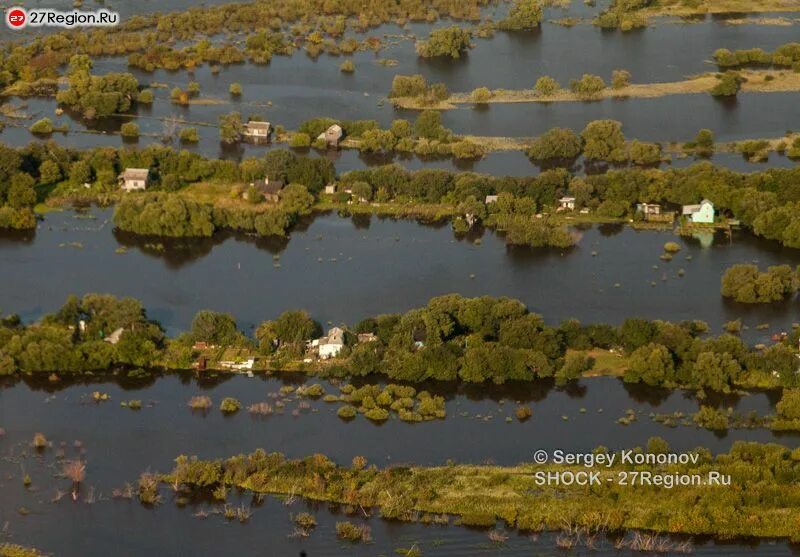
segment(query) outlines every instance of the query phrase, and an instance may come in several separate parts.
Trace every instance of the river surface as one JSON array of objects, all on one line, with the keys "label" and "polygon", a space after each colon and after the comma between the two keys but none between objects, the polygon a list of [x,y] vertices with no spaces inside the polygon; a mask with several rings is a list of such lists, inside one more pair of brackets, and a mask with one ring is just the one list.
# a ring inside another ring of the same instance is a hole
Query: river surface
[{"label": "river surface", "polygon": [[[270,548],[269,555],[290,555],[303,547],[312,555],[376,555],[406,542],[423,544],[428,555],[530,554],[531,549],[548,554],[555,549],[552,535],[533,540],[513,532],[507,546],[488,551],[485,531],[386,522],[376,518],[369,519],[376,545],[358,548],[334,543],[334,523],[345,518],[322,505],[310,508],[321,524],[308,540],[291,539],[290,515],[307,509],[302,501],[288,507],[271,498],[255,510],[248,526],[228,523],[218,514],[204,520],[191,516],[198,511],[218,508],[200,501],[178,509],[170,491],[162,490],[163,504],[150,510],[136,502],[110,499],[111,491],[137,479],[144,470],[168,472],[177,454],[195,454],[204,458],[221,458],[261,448],[299,458],[319,451],[344,464],[359,454],[378,466],[408,463],[439,466],[447,461],[509,465],[531,460],[531,454],[539,448],[586,452],[601,444],[615,450],[643,446],[652,435],[662,436],[678,452],[704,445],[716,453],[728,450],[735,440],[774,441],[793,447],[800,445],[798,434],[776,436],[766,430],[733,430],[724,435],[690,427],[667,428],[649,419],[649,413],[695,412],[700,404],[685,393],[629,386],[614,378],[587,379],[563,391],[546,382],[498,387],[433,387],[446,398],[446,419],[409,425],[394,418],[379,426],[361,417],[346,423],[334,415],[338,404],[313,400],[295,416],[299,401],[289,394],[283,413],[255,419],[244,411],[225,417],[215,408],[204,414],[193,413],[185,404],[192,395],[205,394],[217,404],[225,396],[237,397],[244,404],[274,400],[281,385],[303,383],[302,377],[287,375],[281,379],[237,376],[200,382],[188,375],[168,375],[143,384],[122,386],[116,382],[61,384],[7,382],[0,390],[0,425],[7,431],[0,441],[3,497],[0,501],[0,520],[7,521],[14,540],[36,539],[39,547],[65,555],[141,555],[148,551],[164,555],[210,555],[220,542],[214,536],[224,536],[227,550],[249,554],[261,543]],[[80,457],[87,462],[86,479],[81,486],[81,502],[73,502],[69,496],[52,503],[57,490],[68,491],[69,483],[57,478],[54,452],[60,448],[68,458]],[[743,412],[770,413],[776,394],[760,393],[713,402]],[[698,554],[725,555],[745,553],[747,548],[700,544]],[[790,548],[783,543],[764,542],[757,547],[766,555],[790,555]],[[43,432],[53,447],[34,454],[28,447],[35,432]],[[520,402],[533,409],[533,417],[524,422],[506,421]],[[639,418],[627,427],[616,422],[626,409],[634,410]],[[145,405],[139,412],[120,407],[120,401],[139,399]],[[98,404],[89,399],[92,391],[107,393],[111,400]],[[229,503],[251,505],[250,497],[232,494]],[[33,485],[27,489],[22,486],[21,469],[32,477]],[[338,393],[338,387],[322,382],[328,393]],[[92,504],[84,502],[91,494],[98,500]],[[20,507],[31,514],[19,516]],[[180,542],[173,537],[180,530]]]},{"label": "river surface", "polygon": [[[731,239],[722,235],[681,238],[671,232],[637,231],[618,225],[595,226],[582,231],[578,246],[570,250],[507,247],[498,235],[485,231],[480,242],[455,236],[449,225],[422,225],[413,221],[366,217],[344,218],[332,213],[303,222],[285,241],[222,233],[206,240],[188,240],[158,248],[158,242],[114,231],[111,210],[94,209],[87,213],[70,211],[49,213],[33,234],[0,237],[0,265],[4,274],[0,306],[6,313],[17,312],[28,322],[60,307],[68,295],[97,292],[136,297],[171,334],[187,329],[195,313],[203,308],[231,312],[245,330],[286,310],[304,308],[322,323],[354,323],[366,317],[389,312],[402,312],[425,305],[431,297],[456,292],[466,296],[490,295],[517,298],[552,324],[573,317],[586,323],[605,322],[617,324],[632,316],[670,320],[702,319],[718,334],[725,322],[739,318],[751,328],[743,334],[748,340],[761,341],[798,320],[798,300],[772,304],[738,304],[720,297],[720,276],[732,264],[756,262],[763,268],[776,264],[800,265],[800,252],[736,231]],[[666,241],[677,241],[682,249],[670,263],[659,259]],[[768,323],[772,329],[756,331],[756,325]],[[115,253],[124,246],[127,253]]]},{"label": "river surface", "polygon": [[[319,451],[346,465],[357,454],[380,466],[404,463],[435,465],[448,461],[509,464],[530,460],[535,449],[587,451],[601,444],[616,450],[645,444],[650,436],[663,436],[677,452],[703,445],[718,454],[740,439],[800,446],[798,434],[777,435],[763,429],[716,433],[692,427],[669,428],[652,421],[650,413],[696,412],[700,403],[689,393],[632,387],[612,378],[586,379],[564,390],[545,382],[497,387],[429,386],[446,397],[447,419],[415,424],[392,419],[380,426],[360,417],[347,424],[334,415],[338,405],[315,401],[302,410],[293,399],[282,414],[256,419],[244,411],[226,418],[215,408],[203,416],[185,405],[190,396],[237,397],[246,405],[267,400],[283,385],[302,383],[303,377],[198,379],[177,373],[149,381],[120,383],[98,377],[96,383],[0,382],[0,540],[26,544],[60,556],[241,555],[375,556],[416,545],[427,555],[559,555],[554,534],[533,537],[513,532],[505,544],[490,543],[484,530],[347,518],[336,509],[299,502],[289,506],[271,497],[258,506],[245,495],[231,493],[229,502],[254,508],[248,525],[226,522],[207,501],[181,508],[167,490],[156,508],[110,498],[111,490],[136,481],[143,470],[167,471],[180,452],[213,459],[262,448],[300,458]],[[740,317],[748,328],[741,335],[750,343],[760,342],[800,320],[799,301],[749,306],[726,301],[719,295],[721,273],[735,263],[800,265],[800,253],[743,233],[689,238],[619,226],[587,227],[577,247],[568,251],[508,248],[501,237],[486,231],[480,239],[456,237],[448,225],[422,225],[409,220],[318,215],[299,224],[286,241],[224,233],[210,239],[173,242],[143,240],[114,230],[109,209],[49,213],[34,233],[0,234],[0,308],[29,322],[56,310],[70,293],[105,292],[138,298],[171,335],[187,330],[196,311],[208,308],[232,313],[245,331],[287,309],[305,308],[323,324],[354,323],[367,316],[422,306],[433,296],[450,293],[515,297],[553,324],[568,318],[616,324],[631,316],[672,320],[703,319],[718,333],[725,322]],[[496,33],[492,39],[475,39],[475,48],[457,62],[419,59],[411,35],[424,38],[433,27],[452,23],[385,25],[361,35],[381,37],[388,46],[378,53],[356,52],[354,75],[338,71],[343,57],[276,56],[267,66],[233,65],[215,74],[205,65],[191,73],[130,70],[124,58],[96,59],[93,72],[132,71],[143,85],[160,82],[153,108],[139,107],[140,141],[126,144],[116,133],[125,117],[89,123],[67,113],[56,117],[54,99],[8,99],[29,114],[29,120],[6,120],[0,140],[17,147],[38,140],[26,128],[44,115],[71,128],[50,138],[73,148],[160,143],[166,117],[197,126],[202,140],[190,149],[207,156],[235,159],[263,154],[268,147],[247,145],[222,149],[215,124],[224,113],[259,114],[290,129],[317,115],[346,119],[372,118],[387,126],[396,118],[416,118],[417,112],[394,109],[385,99],[394,75],[419,73],[458,92],[478,87],[528,89],[545,73],[567,86],[571,79],[590,72],[609,80],[613,69],[629,69],[634,83],[675,81],[717,68],[709,61],[715,49],[772,48],[797,39],[797,25],[730,25],[718,16],[690,24],[668,20],[632,33],[604,32],[586,23],[569,28],[546,22],[538,33]],[[466,106],[443,113],[443,124],[460,134],[533,137],[554,126],[582,129],[591,119],[620,119],[628,137],[662,142],[691,140],[700,128],[712,128],[718,141],[780,136],[800,126],[798,93],[740,94],[736,101],[720,101],[706,95],[569,103]],[[521,152],[494,152],[477,161],[365,156],[353,151],[311,152],[311,156],[331,156],[339,172],[395,161],[409,168],[442,168],[521,176],[540,172]],[[695,539],[694,555],[799,555],[798,548],[781,541],[718,543]],[[58,449],[88,464],[79,502],[53,497],[69,488],[54,457]],[[703,403],[764,415],[773,414],[777,392],[714,399]],[[124,17],[154,11],[184,10],[198,3],[188,0],[105,1]],[[335,540],[336,521],[363,520],[372,527],[373,543],[353,545]],[[767,163],[752,164],[735,154],[718,154],[712,162],[743,172],[797,163],[772,153]],[[169,103],[170,88],[200,82],[202,99],[214,103],[183,108]],[[291,513],[311,510],[320,524],[308,539],[292,537]],[[591,8],[575,0],[568,10],[547,9],[546,20],[570,15],[589,19],[607,3]],[[534,414],[528,422],[505,421],[519,402],[530,406]],[[28,447],[35,432],[43,432],[53,445],[40,455]],[[666,241],[677,241],[682,249],[670,263],[658,258]],[[628,555],[606,540],[595,553],[579,547],[570,553]],[[72,8],[71,0],[36,0],[25,7]],[[127,399],[142,399],[145,407],[135,412],[118,405]],[[111,400],[100,405],[88,400],[93,390],[109,393]],[[242,99],[229,99],[229,83],[243,83]],[[616,422],[630,408],[638,418],[626,427]],[[694,160],[675,158],[670,165],[683,168]],[[21,37],[1,27],[0,40]],[[487,8],[498,19],[506,6]],[[396,66],[380,65],[379,58],[396,60]],[[201,510],[213,513],[204,520],[193,515]],[[34,481],[28,489],[22,485],[25,473]]]}]

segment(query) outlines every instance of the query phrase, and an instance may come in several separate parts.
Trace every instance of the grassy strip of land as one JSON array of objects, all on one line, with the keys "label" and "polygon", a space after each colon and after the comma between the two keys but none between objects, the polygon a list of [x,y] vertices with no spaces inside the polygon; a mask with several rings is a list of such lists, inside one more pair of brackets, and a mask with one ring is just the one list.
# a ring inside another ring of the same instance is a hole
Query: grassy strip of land
[{"label": "grassy strip of land", "polygon": [[[800,451],[773,444],[735,443],[730,452],[713,457],[708,450],[699,448],[683,456],[696,458],[696,463],[634,463],[623,459],[633,453],[610,453],[599,447],[593,454],[599,458],[616,457],[613,465],[597,464],[594,467],[550,463],[512,466],[449,465],[444,467],[395,466],[382,469],[367,465],[365,459],[357,457],[350,468],[338,465],[320,454],[302,460],[288,460],[281,454],[259,451],[214,462],[178,456],[174,471],[161,477],[162,482],[189,493],[207,493],[221,486],[241,488],[256,493],[300,496],[311,500],[335,503],[358,509],[378,508],[382,518],[414,521],[425,520],[424,515],[457,515],[461,525],[494,527],[499,519],[509,527],[527,531],[570,530],[582,533],[622,532],[630,529],[672,534],[707,535],[728,540],[736,537],[789,538],[800,542]],[[546,481],[547,473],[597,473],[600,476],[592,486],[558,485]],[[666,459],[670,449],[664,440],[653,437],[641,457]],[[143,475],[139,495],[143,502],[159,501],[158,487],[150,475]],[[672,485],[672,487],[642,484],[644,478],[662,478],[669,485],[678,483],[677,478],[688,478],[690,485]]]},{"label": "grassy strip of land", "polygon": [[662,1],[657,2],[655,6],[643,9],[639,12],[649,16],[678,16],[682,17],[709,14],[744,13],[779,12],[795,12],[800,11],[800,1],[796,0],[704,0],[700,2],[689,3],[685,2],[675,2],[671,3]]},{"label": "grassy strip of land", "polygon": [[[709,94],[719,82],[717,74],[709,73],[688,78],[684,81],[641,84],[631,84],[617,89],[608,87],[589,97],[575,93],[567,89],[560,89],[546,96],[538,94],[532,89],[518,90],[497,89],[491,91],[491,96],[481,101],[482,104],[521,103],[580,102],[624,98],[655,98],[673,95],[700,94]],[[760,70],[740,72],[741,77],[747,79],[741,83],[741,91],[758,93],[800,91],[800,74],[789,71],[779,71]],[[432,102],[428,99],[412,97],[394,97],[390,100],[399,108],[422,110],[451,110],[462,104],[476,104],[472,93],[454,93],[444,100]]]}]

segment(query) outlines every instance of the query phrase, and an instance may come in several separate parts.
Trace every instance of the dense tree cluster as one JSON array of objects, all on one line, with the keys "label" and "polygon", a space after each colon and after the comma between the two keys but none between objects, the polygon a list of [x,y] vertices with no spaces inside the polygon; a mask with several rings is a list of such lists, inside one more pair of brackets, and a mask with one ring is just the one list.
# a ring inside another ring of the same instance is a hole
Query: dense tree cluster
[{"label": "dense tree cluster", "polygon": [[[144,309],[138,301],[128,298],[119,299],[107,295],[89,294],[82,298],[70,297],[59,311],[30,326],[22,326],[18,321],[5,319],[0,326],[0,375],[16,372],[31,373],[45,372],[78,373],[90,371],[107,371],[119,366],[136,367],[151,367],[157,365],[165,340],[163,332],[158,324],[147,319]],[[119,329],[123,329],[116,343],[104,342]]]},{"label": "dense tree cluster", "polygon": [[515,0],[509,11],[508,16],[500,21],[498,24],[499,29],[516,31],[537,29],[541,24],[543,17],[543,13],[542,6],[539,0]]},{"label": "dense tree cluster", "polygon": [[756,265],[748,264],[739,264],[731,267],[726,270],[721,280],[721,294],[738,302],[749,303],[769,303],[783,300],[797,291],[800,284],[800,268],[795,271],[789,265],[769,266],[766,272],[760,272]]},{"label": "dense tree cluster", "polygon": [[606,29],[619,29],[623,31],[629,31],[636,28],[646,27],[648,23],[647,17],[640,12],[645,8],[658,4],[660,0],[612,0],[610,6],[596,17],[593,21],[594,25]]},{"label": "dense tree cluster", "polygon": [[613,120],[596,120],[588,123],[579,136],[569,129],[554,128],[535,139],[527,151],[528,156],[535,161],[560,160],[568,164],[583,153],[589,160],[615,163],[632,163],[636,165],[651,165],[658,164],[663,156],[660,144],[637,141],[639,140],[627,141],[623,133],[621,123]]},{"label": "dense tree cluster", "polygon": [[[775,385],[776,380],[789,388],[800,385],[794,348],[798,335],[761,350],[750,350],[739,338],[725,333],[718,337],[704,336],[709,326],[699,321],[675,323],[630,318],[617,327],[603,324],[583,325],[572,319],[555,326],[546,325],[542,317],[529,312],[521,302],[507,298],[467,298],[453,294],[433,298],[425,307],[400,314],[382,315],[359,322],[345,336],[346,345],[334,364],[323,367],[321,372],[335,376],[363,376],[380,373],[395,381],[454,380],[477,383],[486,382],[526,381],[555,376],[560,383],[577,379],[594,364],[584,353],[593,349],[615,349],[628,355],[625,381],[665,387],[684,386],[725,392],[735,386]],[[207,311],[197,313],[190,331],[174,339],[165,339],[158,325],[148,320],[138,301],[89,294],[82,299],[72,298],[56,313],[26,327],[14,316],[0,320],[0,373],[27,372],[72,372],[108,370],[118,366],[155,367],[186,367],[193,343],[202,342],[220,347],[233,346],[249,348],[279,362],[303,358],[307,341],[321,334],[321,325],[304,311],[289,311],[258,326],[253,340],[241,333],[231,315]],[[358,343],[354,333],[373,333],[377,339],[372,342]],[[122,328],[117,344],[102,341]]]},{"label": "dense tree cluster", "polygon": [[85,118],[91,119],[97,117],[102,117],[130,110],[138,95],[139,91],[138,82],[134,76],[128,73],[109,73],[102,76],[94,76],[90,74],[92,63],[87,55],[77,55],[71,58],[69,66],[68,79],[69,88],[59,92],[56,96],[57,102],[65,105],[74,110],[80,111]]},{"label": "dense tree cluster", "polygon": [[714,60],[717,65],[724,68],[739,67],[754,65],[772,65],[784,67],[791,67],[796,70],[800,70],[800,43],[794,42],[781,45],[771,53],[760,48],[748,49],[742,49],[733,51],[723,48],[716,50],[713,55]]},{"label": "dense tree cluster", "polygon": [[460,58],[465,51],[471,46],[471,32],[456,25],[438,29],[434,29],[430,34],[427,40],[418,41],[416,47],[417,53],[424,58],[445,57],[456,59]]}]

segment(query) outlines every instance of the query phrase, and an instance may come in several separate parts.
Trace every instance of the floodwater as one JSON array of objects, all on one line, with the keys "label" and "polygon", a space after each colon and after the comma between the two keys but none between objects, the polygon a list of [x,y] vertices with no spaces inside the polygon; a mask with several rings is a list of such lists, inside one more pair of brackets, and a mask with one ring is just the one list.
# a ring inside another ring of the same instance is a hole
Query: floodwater
[{"label": "floodwater", "polygon": [[[254,506],[249,524],[227,523],[218,513],[199,519],[195,512],[215,509],[204,502],[179,507],[170,492],[158,508],[109,498],[112,489],[134,481],[143,470],[167,471],[178,453],[223,457],[262,448],[296,457],[322,452],[344,464],[358,454],[381,466],[402,463],[433,465],[448,461],[513,463],[529,460],[536,449],[586,451],[598,446],[632,448],[659,434],[678,451],[701,445],[720,453],[738,439],[800,446],[797,434],[776,435],[766,430],[733,430],[724,435],[690,427],[667,428],[649,419],[649,413],[696,412],[699,402],[690,394],[632,387],[612,378],[585,380],[563,391],[546,382],[498,387],[436,386],[447,399],[447,419],[417,424],[338,420],[334,406],[317,401],[294,417],[295,400],[283,414],[255,420],[244,411],[226,419],[215,409],[206,415],[192,414],[185,404],[192,395],[235,396],[245,404],[262,401],[284,384],[303,378],[230,378],[199,383],[189,375],[170,375],[151,382],[121,384],[98,377],[97,384],[8,381],[0,385],[0,540],[33,545],[60,556],[217,555],[221,553],[308,556],[388,555],[416,545],[427,555],[552,555],[557,551],[555,536],[512,533],[505,544],[490,543],[484,530],[363,519],[372,527],[373,543],[353,545],[335,540],[335,522],[345,519],[339,510],[298,502],[290,507],[271,497],[258,507],[245,495],[231,494],[229,502]],[[70,293],[105,292],[138,298],[171,335],[186,330],[197,310],[208,308],[232,313],[245,331],[287,309],[305,308],[323,324],[348,323],[379,313],[408,311],[443,293],[517,297],[554,324],[564,319],[617,323],[630,316],[675,320],[703,319],[718,333],[724,322],[742,317],[747,342],[761,342],[798,321],[798,299],[754,307],[726,301],[719,294],[721,273],[735,263],[800,265],[800,253],[743,233],[689,238],[619,226],[586,227],[578,246],[570,251],[508,248],[501,237],[486,231],[479,242],[455,236],[449,226],[379,218],[318,215],[300,224],[285,241],[225,233],[206,240],[170,242],[144,240],[113,230],[110,210],[92,209],[87,213],[49,213],[34,233],[0,234],[0,309],[31,321],[57,309]],[[263,154],[264,146],[221,148],[215,124],[224,113],[259,114],[290,129],[311,117],[372,118],[387,126],[396,118],[414,118],[417,112],[394,109],[385,99],[394,75],[419,73],[458,92],[479,87],[529,89],[540,75],[552,75],[563,85],[587,72],[608,80],[613,69],[628,69],[637,83],[673,81],[717,68],[709,61],[715,49],[769,49],[797,39],[796,26],[731,25],[710,16],[696,23],[666,22],[631,33],[605,32],[585,23],[569,29],[547,22],[540,32],[475,39],[475,47],[460,61],[421,60],[409,35],[427,36],[430,25],[383,26],[365,34],[386,39],[382,52],[356,52],[354,75],[339,72],[340,57],[276,56],[268,66],[226,66],[215,76],[206,65],[191,73],[129,70],[124,57],[95,60],[94,72],[132,71],[143,85],[159,81],[154,107],[137,109],[142,137],[130,147],[160,142],[166,117],[197,125],[202,141],[189,148],[207,156],[236,159]],[[622,120],[627,137],[662,142],[690,140],[701,127],[713,129],[718,141],[780,136],[798,126],[797,93],[742,94],[733,102],[699,95],[573,103],[466,106],[442,113],[444,124],[462,135],[534,136],[556,126],[580,130],[592,119]],[[67,113],[56,117],[53,99],[7,99],[13,104],[25,103],[29,121],[6,121],[0,140],[17,147],[37,140],[26,130],[32,121],[47,116],[72,130],[51,139],[74,148],[123,145],[116,132],[124,118],[88,123]],[[331,156],[339,173],[396,160],[409,168],[435,167],[520,176],[540,172],[521,152],[497,152],[476,161],[364,156],[356,152],[309,153],[313,156]],[[716,543],[695,539],[695,555],[798,555],[798,549],[782,541]],[[51,499],[69,486],[59,475],[53,454],[63,443],[68,456],[85,458],[88,470],[79,501]],[[185,9],[197,3],[187,0],[103,3],[126,17],[139,13]],[[742,412],[773,413],[776,392],[709,401]],[[742,172],[797,163],[773,153],[767,163],[753,164],[734,154],[719,154],[713,162]],[[202,98],[217,103],[179,108],[169,102],[169,89],[199,81]],[[313,511],[319,524],[308,539],[292,537],[291,513]],[[599,10],[574,1],[569,11],[547,9],[546,20],[573,14],[586,19]],[[36,456],[28,447],[34,432],[43,432],[55,446]],[[518,401],[530,405],[534,415],[528,422],[507,421]],[[682,251],[669,263],[658,259],[666,241],[678,241]],[[28,7],[71,8],[69,0],[38,0]],[[146,406],[138,412],[119,407],[119,401],[140,398]],[[231,81],[244,84],[243,98],[232,101],[227,92]],[[628,555],[606,540],[594,554]],[[111,394],[109,403],[86,403],[94,389]],[[639,418],[627,427],[616,422],[630,407]],[[671,166],[686,167],[693,159],[674,159]],[[20,37],[2,27],[0,40]],[[25,473],[34,480],[30,489],[22,486]],[[396,60],[396,65],[383,66],[379,58]]]},{"label": "floodwater", "polygon": [[[217,403],[225,396],[237,397],[244,405],[267,400],[285,384],[298,384],[302,377],[250,378],[239,376],[199,384],[190,376],[169,375],[138,386],[107,382],[91,384],[8,383],[0,391],[0,423],[8,430],[0,445],[7,458],[0,461],[2,497],[0,501],[0,520],[6,521],[13,540],[34,540],[43,549],[63,555],[140,555],[148,551],[163,555],[215,555],[224,536],[226,550],[250,555],[259,547],[269,547],[269,555],[293,555],[303,548],[311,555],[387,555],[395,548],[419,544],[428,555],[526,555],[555,551],[553,535],[532,538],[513,533],[505,546],[488,546],[485,530],[387,522],[375,517],[368,520],[375,543],[365,547],[337,544],[333,524],[346,518],[325,505],[308,506],[301,501],[287,507],[273,498],[256,507],[247,495],[231,494],[229,503],[251,506],[254,512],[249,524],[228,523],[216,513],[203,520],[193,514],[218,507],[201,501],[179,509],[171,492],[162,490],[163,504],[149,509],[134,501],[110,499],[111,491],[137,479],[142,471],[168,471],[178,454],[195,454],[204,458],[221,458],[261,448],[299,458],[319,451],[344,464],[358,454],[380,466],[408,463],[437,466],[452,458],[458,462],[512,464],[529,460],[536,449],[586,452],[601,444],[615,450],[643,446],[652,435],[662,436],[679,452],[703,445],[715,452],[726,451],[735,440],[776,441],[792,447],[800,445],[798,435],[775,436],[766,430],[733,430],[723,435],[691,427],[667,428],[649,419],[649,413],[696,412],[699,402],[684,393],[625,386],[620,380],[607,378],[585,380],[566,390],[555,389],[548,382],[500,387],[442,387],[448,415],[445,419],[409,425],[394,418],[379,426],[361,417],[345,423],[334,414],[338,405],[316,400],[295,416],[298,401],[289,396],[283,413],[255,419],[244,411],[226,418],[215,408],[204,414],[193,413],[185,404],[191,396],[203,393]],[[73,502],[69,496],[53,503],[57,490],[69,490],[68,482],[58,478],[53,452],[62,446],[68,458],[79,456],[87,463],[86,478],[81,487],[81,501]],[[769,413],[775,395],[760,393],[715,402],[742,412]],[[291,539],[290,515],[310,509],[320,524],[309,539]],[[748,547],[701,543],[695,550],[700,555],[729,555],[748,552]],[[43,432],[54,447],[38,454],[27,448],[35,432]],[[790,548],[782,542],[764,542],[756,547],[766,555],[790,555]],[[518,402],[533,409],[533,417],[526,422],[506,421]],[[637,412],[638,420],[626,427],[615,422],[629,408]],[[136,412],[119,406],[119,401],[141,399],[145,407]],[[111,400],[99,404],[88,400],[95,389],[108,394]],[[30,489],[22,487],[22,469],[34,480]],[[326,392],[337,393],[337,387],[323,382]],[[606,542],[604,552],[613,553],[611,542]],[[93,495],[96,503],[84,502]]]},{"label": "floodwater", "polygon": [[[432,296],[456,292],[466,296],[494,295],[518,298],[552,324],[572,317],[587,323],[605,322],[617,324],[631,316],[670,320],[703,319],[718,333],[725,322],[739,318],[750,328],[743,337],[758,342],[798,321],[797,299],[775,304],[739,304],[723,299],[719,293],[721,275],[732,264],[756,262],[763,268],[776,264],[800,265],[800,252],[736,231],[731,239],[723,235],[680,238],[671,232],[637,231],[617,224],[584,229],[578,246],[570,250],[507,247],[501,237],[486,231],[478,244],[474,238],[457,238],[449,225],[421,225],[414,221],[362,216],[346,219],[335,214],[321,215],[301,223],[288,239],[278,240],[223,233],[210,239],[163,242],[164,250],[155,246],[162,240],[144,239],[113,230],[112,210],[92,209],[88,213],[68,211],[48,214],[35,233],[0,237],[0,265],[4,270],[4,288],[0,296],[0,307],[30,320],[58,309],[69,294],[100,292],[137,298],[172,334],[187,329],[195,312],[206,308],[233,313],[245,330],[286,310],[304,308],[322,323],[354,323],[363,318],[389,312],[402,312],[425,305]],[[670,263],[658,259],[666,242],[677,241],[682,249]],[[761,323],[770,323],[771,330],[755,330]],[[127,253],[115,253],[124,246]]]}]

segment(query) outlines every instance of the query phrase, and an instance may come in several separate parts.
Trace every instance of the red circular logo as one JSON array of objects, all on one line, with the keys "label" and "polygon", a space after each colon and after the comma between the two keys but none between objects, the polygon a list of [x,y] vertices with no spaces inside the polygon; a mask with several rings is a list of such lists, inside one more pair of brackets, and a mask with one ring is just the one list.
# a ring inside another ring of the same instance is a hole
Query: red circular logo
[{"label": "red circular logo", "polygon": [[6,13],[6,22],[9,27],[13,29],[18,29],[24,27],[27,19],[27,15],[24,9],[20,8],[11,8]]}]

